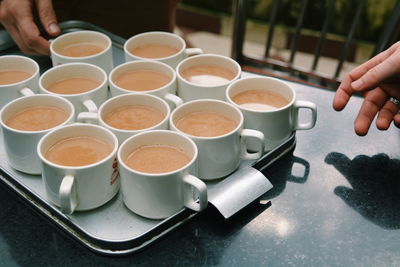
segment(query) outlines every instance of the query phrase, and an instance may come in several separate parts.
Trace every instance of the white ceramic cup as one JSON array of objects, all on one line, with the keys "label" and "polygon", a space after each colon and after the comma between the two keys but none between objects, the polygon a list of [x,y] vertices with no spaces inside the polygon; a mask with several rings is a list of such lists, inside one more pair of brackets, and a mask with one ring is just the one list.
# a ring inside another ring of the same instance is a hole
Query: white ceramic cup
[{"label": "white ceramic cup", "polygon": [[[57,66],[62,64],[74,62],[88,63],[93,64],[98,66],[108,73],[112,70],[113,66],[112,43],[111,39],[106,35],[102,33],[94,31],[77,31],[63,34],[51,41],[50,48],[52,62],[53,66]],[[79,57],[74,57],[62,55],[60,50],[67,45],[76,44],[80,43],[92,43],[100,45],[104,48],[100,53],[95,54],[87,56]]]},{"label": "white ceramic cup", "polygon": [[[123,94],[132,93],[144,93],[153,95],[158,96],[162,98],[168,102],[171,108],[174,108],[182,104],[182,100],[175,95],[176,91],[176,74],[174,70],[169,66],[163,63],[155,61],[143,60],[139,60],[137,61],[133,61],[122,64],[113,69],[109,76],[110,90],[111,96],[115,96]],[[161,73],[166,75],[170,78],[170,82],[160,88],[156,88],[152,90],[144,91],[136,91],[128,90],[118,86],[116,83],[116,79],[122,74],[131,71],[138,71],[140,70],[149,70]]]},{"label": "white ceramic cup", "polygon": [[[177,66],[179,62],[186,58],[186,57],[201,54],[204,52],[199,48],[186,48],[186,44],[184,40],[178,35],[173,33],[157,31],[147,32],[135,35],[127,40],[124,45],[125,58],[126,62],[130,61],[148,59],[159,61],[169,65],[173,68]],[[158,44],[171,46],[177,48],[179,51],[175,54],[167,57],[157,58],[145,58],[133,55],[130,51],[135,48],[145,45],[158,45]]]},{"label": "white ceramic cup", "polygon": [[[79,113],[76,121],[83,122],[96,123],[110,130],[117,136],[119,143],[121,143],[130,137],[141,132],[150,130],[159,129],[168,129],[169,118],[170,114],[170,109],[168,104],[162,99],[156,96],[145,94],[124,94],[111,98],[102,104],[99,109],[98,113],[86,112]],[[164,119],[160,122],[148,128],[137,130],[126,130],[113,127],[108,124],[104,121],[104,117],[110,112],[121,107],[128,106],[131,105],[138,105],[150,107],[160,111],[165,115]]]},{"label": "white ceramic cup", "polygon": [[[47,197],[51,202],[60,207],[62,212],[66,214],[70,214],[77,210],[88,210],[96,208],[104,204],[113,198],[117,194],[120,184],[118,177],[118,173],[116,157],[118,146],[118,140],[112,132],[100,126],[89,124],[84,124],[76,123],[66,126],[64,126],[50,132],[41,138],[37,147],[37,151],[42,163],[42,176],[45,187]],[[83,166],[65,166],[54,163],[45,158],[45,153],[56,143],[64,139],[79,136],[87,136],[96,138],[108,144],[112,147],[112,152],[102,160],[92,164]]]},{"label": "white ceramic cup", "polygon": [[[314,103],[307,101],[297,100],[295,90],[287,83],[276,78],[264,77],[249,77],[236,81],[229,86],[226,93],[227,100],[241,110],[244,116],[244,127],[258,130],[264,133],[265,139],[265,148],[268,152],[281,143],[291,135],[295,130],[307,130],[313,128],[317,119],[317,108]],[[281,95],[289,102],[286,106],[266,111],[260,111],[244,107],[234,102],[232,98],[237,94],[249,90],[263,90]],[[311,111],[311,116],[307,122],[300,122],[299,113],[300,109],[307,109]],[[250,144],[250,150],[255,146]]]},{"label": "white ceramic cup", "polygon": [[[197,211],[205,209],[208,203],[207,194],[207,188],[204,182],[188,173],[189,167],[194,164],[197,156],[197,148],[193,141],[181,134],[175,132],[164,130],[154,130],[140,133],[126,140],[121,146],[118,152],[118,158],[120,170],[121,182],[121,189],[125,205],[131,210],[137,214],[147,218],[156,219],[166,218],[176,213],[184,207]],[[126,158],[136,149],[146,145],[167,145],[182,149],[184,153],[191,157],[190,162],[181,168],[170,172],[155,174],[137,171],[127,166],[125,162]],[[198,202],[193,198],[194,192],[198,197]]]},{"label": "white ceramic cup", "polygon": [[[57,95],[61,96],[69,100],[74,106],[77,114],[83,111],[97,112],[98,108],[103,102],[107,100],[108,94],[108,84],[107,75],[104,70],[99,67],[92,64],[84,63],[69,63],[51,68],[41,75],[39,82],[40,91],[41,93]],[[75,94],[59,94],[49,91],[47,87],[56,82],[69,78],[78,78],[76,77],[90,79],[98,82],[99,86],[86,92]]]},{"label": "white ceramic cup", "polygon": [[[5,149],[8,161],[11,167],[22,172],[30,174],[41,174],[41,163],[36,151],[36,148],[40,138],[53,129],[69,123],[73,122],[75,116],[73,104],[61,97],[50,95],[33,95],[16,99],[9,103],[0,110],[0,122],[2,130]],[[64,122],[57,126],[49,129],[37,131],[27,131],[14,129],[6,125],[6,123],[12,116],[25,109],[37,106],[49,106],[59,108],[67,113],[68,117]]]},{"label": "white ceramic cup", "polygon": [[[197,169],[192,168],[191,172],[203,180],[211,180],[225,177],[237,169],[240,163],[241,159],[250,160],[254,160],[259,158],[263,155],[264,149],[264,137],[262,133],[255,130],[243,129],[243,116],[239,109],[232,105],[226,102],[218,100],[205,99],[203,100],[196,100],[185,103],[172,112],[170,118],[170,128],[187,136],[195,142],[199,151]],[[212,137],[203,137],[195,136],[182,132],[177,126],[177,122],[186,115],[194,112],[212,112],[220,114],[234,120],[237,124],[236,128],[224,135]],[[247,142],[253,139],[258,145],[258,149],[253,153],[247,152]]]},{"label": "white ceramic cup", "polygon": [[[199,55],[188,58],[182,61],[176,68],[178,85],[177,94],[185,102],[193,100],[202,99],[210,99],[225,100],[225,96],[226,88],[234,81],[240,78],[241,74],[241,68],[239,64],[231,58],[219,55],[213,54],[202,54],[204,55]],[[223,84],[217,85],[203,85],[191,82],[182,77],[181,72],[190,67],[197,66],[199,65],[216,65],[227,69],[232,71],[236,75],[233,79]]]},{"label": "white ceramic cup", "polygon": [[0,72],[7,71],[13,71],[17,70],[29,73],[31,76],[24,80],[16,83],[0,85],[0,109],[6,104],[15,99],[22,96],[32,95],[38,92],[39,89],[38,84],[40,69],[38,64],[33,60],[27,57],[23,56],[11,55],[5,56],[0,56]]}]

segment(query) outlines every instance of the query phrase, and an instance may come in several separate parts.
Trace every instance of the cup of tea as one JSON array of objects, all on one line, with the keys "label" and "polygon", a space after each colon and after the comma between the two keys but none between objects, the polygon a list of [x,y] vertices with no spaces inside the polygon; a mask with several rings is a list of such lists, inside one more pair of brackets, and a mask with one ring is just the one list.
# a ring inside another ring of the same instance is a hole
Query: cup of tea
[{"label": "cup of tea", "polygon": [[6,104],[15,99],[22,96],[32,95],[39,90],[38,84],[40,69],[38,64],[33,60],[27,57],[23,56],[11,55],[6,56],[0,56],[0,90],[1,94],[0,101],[0,109]]},{"label": "cup of tea", "polygon": [[241,68],[239,64],[231,58],[219,55],[211,54],[204,54],[191,57],[184,60],[178,65],[176,70],[177,74],[178,86],[177,94],[185,102],[200,99],[210,99],[225,100],[225,91],[229,84],[240,78],[241,72]]},{"label": "cup of tea", "polygon": [[[193,141],[179,133],[166,130],[154,130],[140,133],[126,140],[121,146],[118,152],[118,160],[120,169],[121,183],[121,189],[123,196],[123,200],[126,206],[135,213],[146,218],[157,219],[161,219],[166,218],[176,213],[184,207],[197,211],[205,209],[208,203],[207,194],[207,187],[200,179],[188,173],[188,169],[194,164],[197,156],[197,147]],[[198,195],[198,201],[193,196]]]},{"label": "cup of tea", "polygon": [[51,57],[53,66],[57,66],[62,64],[74,62],[88,63],[93,64],[98,66],[108,73],[112,70],[113,66],[112,45],[111,39],[106,35],[102,33],[94,31],[76,31],[60,35],[51,42],[50,47]]},{"label": "cup of tea", "polygon": [[182,100],[175,95],[176,89],[176,75],[174,69],[163,63],[155,61],[143,60],[136,61],[133,61],[122,64],[113,69],[109,75],[110,91],[112,96],[130,93],[145,93],[161,97],[168,102],[171,108],[174,108],[182,104]]},{"label": "cup of tea", "polygon": [[186,42],[178,35],[173,33],[157,31],[147,32],[135,35],[127,40],[124,45],[125,58],[127,62],[137,60],[154,60],[162,62],[174,68],[178,65],[179,62],[189,56],[201,54],[204,52],[199,48],[186,48]]},{"label": "cup of tea", "polygon": [[40,93],[59,95],[69,100],[74,106],[77,114],[83,111],[97,112],[99,106],[107,99],[108,93],[108,84],[107,75],[104,70],[99,67],[92,64],[84,63],[67,63],[50,69],[43,73],[39,80]]},{"label": "cup of tea", "polygon": [[78,114],[77,119],[78,122],[83,122],[96,123],[112,131],[117,136],[119,143],[121,143],[130,137],[138,133],[145,131],[157,129],[168,129],[168,125],[170,113],[170,108],[166,101],[156,96],[145,94],[124,94],[111,98],[102,104],[97,113],[85,112]]},{"label": "cup of tea", "polygon": [[[233,82],[228,88],[226,94],[227,100],[242,111],[244,118],[244,127],[261,131],[265,137],[265,150],[271,150],[281,143],[297,130],[307,130],[313,128],[316,122],[317,116],[317,108],[315,104],[309,101],[297,100],[295,90],[287,83],[276,78],[264,77],[249,77]],[[310,117],[308,121],[302,122],[299,117],[299,112],[302,108],[311,111]],[[251,150],[255,144],[249,144]]]},{"label": "cup of tea", "polygon": [[[264,135],[259,131],[247,129],[243,129],[243,116],[239,109],[225,101],[206,99],[204,100],[196,100],[185,103],[172,112],[170,118],[170,128],[187,136],[195,142],[198,148],[199,153],[197,163],[197,170],[192,168],[191,172],[203,180],[211,180],[225,177],[237,169],[240,163],[241,159],[250,160],[254,160],[260,158],[264,151]],[[254,139],[258,146],[256,152],[248,153],[247,142]]]},{"label": "cup of tea", "polygon": [[36,148],[40,138],[53,129],[73,122],[75,116],[73,105],[67,100],[61,97],[52,95],[33,95],[15,99],[3,107],[0,112],[0,123],[2,130],[4,143],[7,159],[11,167],[19,171],[30,174],[41,174],[41,169],[40,160],[36,152]]},{"label": "cup of tea", "polygon": [[80,211],[93,209],[101,206],[113,198],[117,193],[119,189],[119,183],[116,156],[118,145],[118,141],[115,135],[109,130],[97,125],[76,123],[58,128],[48,133],[41,138],[37,147],[37,152],[41,161],[43,171],[42,175],[48,200],[60,207],[62,212],[66,214],[71,214],[76,210]]}]

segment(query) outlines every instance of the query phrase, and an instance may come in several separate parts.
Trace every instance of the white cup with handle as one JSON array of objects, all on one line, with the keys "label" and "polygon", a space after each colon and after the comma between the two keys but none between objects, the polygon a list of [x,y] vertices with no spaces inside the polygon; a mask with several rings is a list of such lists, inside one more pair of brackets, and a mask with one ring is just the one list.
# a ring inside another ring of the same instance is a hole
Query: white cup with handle
[{"label": "white cup with handle", "polygon": [[0,56],[0,90],[1,94],[0,101],[0,108],[1,108],[12,100],[22,96],[33,95],[39,91],[38,82],[40,73],[40,69],[38,64],[33,60],[25,56],[11,55],[6,56]]},{"label": "white cup with handle", "polygon": [[[256,76],[254,77],[249,77],[233,82],[228,88],[226,92],[226,97],[228,102],[240,109],[244,117],[244,127],[261,131],[265,137],[265,150],[271,150],[280,144],[298,130],[308,130],[313,128],[317,119],[317,109],[316,104],[309,101],[302,100],[298,100],[294,89],[286,82],[275,78]],[[300,118],[300,110],[310,110],[310,115],[306,122]],[[255,145],[250,143],[250,149],[254,149]]]},{"label": "white cup with handle", "polygon": [[41,75],[39,81],[40,93],[58,95],[69,100],[74,105],[76,113],[77,114],[84,111],[97,112],[98,108],[103,102],[107,100],[108,94],[108,80],[106,72],[96,65],[85,63],[68,63],[51,68]]},{"label": "white cup with handle", "polygon": [[204,52],[199,48],[187,48],[184,40],[178,35],[173,33],[157,31],[152,31],[139,34],[133,36],[126,41],[124,45],[125,58],[127,62],[135,60],[154,60],[162,62],[174,68],[184,59],[187,57],[200,54]]},{"label": "white cup with handle", "polygon": [[[179,133],[166,130],[153,130],[140,133],[126,140],[120,147],[118,154],[118,160],[120,168],[121,184],[121,189],[123,196],[123,200],[126,206],[135,213],[146,218],[157,219],[163,219],[171,216],[178,212],[185,207],[196,211],[200,211],[206,208],[208,203],[207,190],[205,183],[188,172],[189,168],[195,163],[197,156],[197,148],[194,142],[185,136]],[[199,196],[194,199],[194,195]]]},{"label": "white cup with handle", "polygon": [[57,66],[62,64],[76,62],[87,63],[96,65],[103,69],[107,74],[111,71],[113,67],[112,42],[108,36],[100,32],[94,31],[81,30],[63,34],[51,41],[50,49],[53,66]]},{"label": "white cup with handle", "polygon": [[37,147],[37,152],[41,161],[42,167],[42,178],[45,186],[46,196],[49,201],[59,207],[64,214],[71,214],[75,211],[82,211],[94,209],[101,206],[111,200],[119,192],[120,180],[118,174],[118,165],[116,159],[116,155],[118,147],[118,141],[115,135],[109,130],[97,125],[87,124],[76,123],[58,128],[48,133],[41,138]]},{"label": "white cup with handle", "polygon": [[[190,101],[180,106],[171,113],[170,120],[170,129],[186,135],[196,143],[199,151],[196,167],[191,169],[191,172],[203,180],[212,180],[222,178],[235,171],[239,166],[241,160],[255,160],[261,157],[264,151],[264,135],[258,131],[244,128],[243,116],[239,109],[232,105],[224,101],[208,99]],[[252,139],[257,145],[256,151],[249,153],[247,143]]]}]

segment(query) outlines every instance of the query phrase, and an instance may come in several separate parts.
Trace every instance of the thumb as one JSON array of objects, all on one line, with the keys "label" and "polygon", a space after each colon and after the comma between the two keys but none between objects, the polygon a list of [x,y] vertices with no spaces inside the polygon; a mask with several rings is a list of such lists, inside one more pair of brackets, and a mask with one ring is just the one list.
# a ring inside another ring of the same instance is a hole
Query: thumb
[{"label": "thumb", "polygon": [[48,34],[52,36],[56,36],[60,34],[61,32],[59,25],[58,26],[56,15],[54,9],[53,10],[52,0],[35,0],[39,16],[41,22]]}]

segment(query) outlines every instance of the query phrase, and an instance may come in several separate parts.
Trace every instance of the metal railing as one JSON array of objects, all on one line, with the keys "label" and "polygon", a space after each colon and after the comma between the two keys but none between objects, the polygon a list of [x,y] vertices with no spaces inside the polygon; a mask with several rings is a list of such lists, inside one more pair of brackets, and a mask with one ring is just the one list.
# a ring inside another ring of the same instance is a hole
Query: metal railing
[{"label": "metal railing", "polygon": [[[340,81],[339,76],[354,40],[354,35],[357,29],[360,25],[361,14],[367,1],[363,0],[359,1],[355,9],[353,18],[337,59],[337,64],[333,75],[329,75],[317,73],[317,67],[321,57],[323,49],[327,39],[327,35],[331,26],[334,21],[335,4],[336,0],[328,0],[324,18],[313,56],[312,64],[310,68],[295,67],[294,62],[303,28],[304,19],[307,14],[307,8],[309,4],[310,0],[302,0],[300,11],[292,39],[290,45],[290,55],[288,60],[284,61],[271,58],[270,53],[275,30],[278,20],[278,11],[282,1],[280,0],[273,0],[269,16],[267,36],[265,47],[264,58],[251,58],[243,53],[245,39],[247,14],[246,13],[247,0],[234,0],[234,27],[232,37],[232,52],[231,56],[242,65],[250,65],[262,67],[280,71],[288,74],[288,75],[316,83],[322,86],[331,87],[337,86]],[[396,2],[389,20],[386,23],[380,37],[374,47],[371,57],[386,49],[392,44],[397,41],[400,33],[400,1]]]}]

